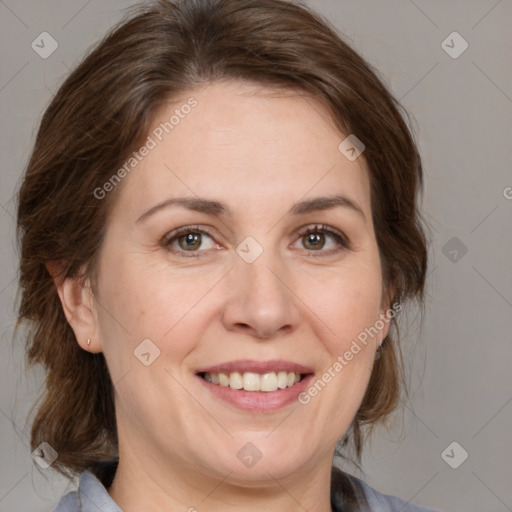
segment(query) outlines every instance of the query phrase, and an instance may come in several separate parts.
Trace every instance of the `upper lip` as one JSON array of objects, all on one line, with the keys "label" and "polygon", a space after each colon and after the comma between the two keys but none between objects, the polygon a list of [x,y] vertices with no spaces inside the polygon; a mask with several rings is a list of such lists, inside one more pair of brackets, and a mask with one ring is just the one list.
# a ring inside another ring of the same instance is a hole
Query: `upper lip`
[{"label": "upper lip", "polygon": [[197,373],[231,373],[237,371],[241,373],[249,372],[261,374],[283,371],[304,374],[314,373],[312,369],[303,365],[294,362],[282,360],[259,361],[253,360],[235,360],[208,367],[203,368],[197,371]]}]

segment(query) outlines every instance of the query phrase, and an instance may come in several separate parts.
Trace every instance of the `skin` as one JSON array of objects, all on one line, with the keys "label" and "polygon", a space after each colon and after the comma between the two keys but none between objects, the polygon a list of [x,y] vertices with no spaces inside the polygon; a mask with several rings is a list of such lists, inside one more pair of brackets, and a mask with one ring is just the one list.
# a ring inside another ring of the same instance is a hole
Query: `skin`
[{"label": "skin", "polygon": [[[120,458],[118,471],[109,493],[125,512],[174,510],[243,511],[330,511],[330,471],[336,442],[347,430],[360,405],[371,374],[376,348],[388,332],[388,323],[307,406],[295,402],[278,411],[257,413],[241,410],[215,397],[194,375],[199,368],[237,359],[283,359],[310,366],[318,378],[346,351],[357,336],[390,307],[383,294],[381,267],[371,216],[369,176],[362,156],[351,163],[337,148],[346,135],[337,130],[325,109],[315,100],[293,92],[278,92],[241,82],[219,82],[190,93],[199,103],[124,179],[109,220],[94,288],[88,280],[68,279],[57,286],[69,322],[82,349],[104,353],[114,383]],[[137,223],[141,215],[162,201],[179,196],[212,198],[227,204],[234,214],[219,217],[173,205]],[[359,205],[364,215],[344,206],[295,216],[285,215],[297,201],[341,193]],[[191,225],[210,230],[194,248],[200,257],[190,257],[176,238],[167,249],[161,239],[179,227]],[[322,223],[343,233],[350,243],[347,249],[326,232],[318,242],[298,233],[301,229]],[[253,263],[247,263],[235,252],[238,245],[250,234],[264,250]],[[150,339],[160,349],[160,356],[146,367],[132,353],[143,339]],[[263,455],[252,468],[245,467],[235,454],[250,441]],[[155,128],[184,103],[176,102],[164,109],[154,121]]]}]

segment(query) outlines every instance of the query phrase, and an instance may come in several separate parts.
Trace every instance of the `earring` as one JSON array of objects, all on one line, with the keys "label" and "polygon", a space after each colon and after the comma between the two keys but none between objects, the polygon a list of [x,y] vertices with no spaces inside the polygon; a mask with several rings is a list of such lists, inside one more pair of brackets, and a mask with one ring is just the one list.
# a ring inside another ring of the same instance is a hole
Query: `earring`
[{"label": "earring", "polygon": [[381,347],[379,346],[376,351],[375,356],[375,361],[378,361],[381,357],[382,353],[381,355]]},{"label": "earring", "polygon": [[385,340],[382,340],[378,346],[376,350],[375,357],[375,359],[376,361],[380,359],[382,354],[382,346]]},{"label": "earring", "polygon": [[91,342],[91,341],[90,337],[87,341],[87,346],[89,346]]}]

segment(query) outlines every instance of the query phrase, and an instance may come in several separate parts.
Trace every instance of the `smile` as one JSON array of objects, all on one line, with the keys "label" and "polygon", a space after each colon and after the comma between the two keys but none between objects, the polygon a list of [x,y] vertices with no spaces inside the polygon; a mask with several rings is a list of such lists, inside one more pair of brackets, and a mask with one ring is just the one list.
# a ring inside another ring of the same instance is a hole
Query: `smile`
[{"label": "smile", "polygon": [[256,360],[238,359],[227,362],[197,369],[196,376],[206,391],[228,406],[246,411],[262,413],[272,412],[296,403],[301,392],[305,390],[315,376],[313,368],[291,361],[283,359],[277,360]]},{"label": "smile", "polygon": [[288,372],[284,371],[272,372],[261,374],[253,372],[242,372],[236,371],[228,373],[222,372],[205,372],[199,375],[210,383],[224,387],[228,387],[235,390],[240,390],[262,392],[271,392],[291,387],[301,381],[303,375],[295,372]]}]

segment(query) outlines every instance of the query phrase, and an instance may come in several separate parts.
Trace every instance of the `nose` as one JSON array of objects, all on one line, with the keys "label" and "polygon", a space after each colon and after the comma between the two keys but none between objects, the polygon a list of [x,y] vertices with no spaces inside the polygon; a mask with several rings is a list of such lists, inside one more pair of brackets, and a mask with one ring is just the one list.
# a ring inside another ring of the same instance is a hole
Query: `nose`
[{"label": "nose", "polygon": [[225,327],[228,331],[237,331],[261,339],[269,339],[283,334],[292,332],[297,326],[300,318],[300,313],[297,307],[297,298],[293,290],[289,270],[275,258],[268,256],[264,252],[254,263],[247,263],[241,259],[236,262],[233,269],[230,273],[230,290],[223,309],[222,320]]}]

